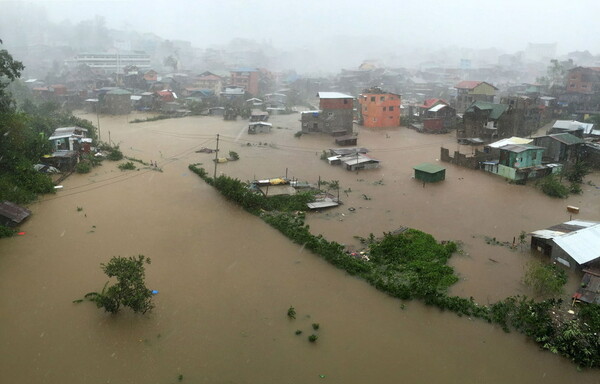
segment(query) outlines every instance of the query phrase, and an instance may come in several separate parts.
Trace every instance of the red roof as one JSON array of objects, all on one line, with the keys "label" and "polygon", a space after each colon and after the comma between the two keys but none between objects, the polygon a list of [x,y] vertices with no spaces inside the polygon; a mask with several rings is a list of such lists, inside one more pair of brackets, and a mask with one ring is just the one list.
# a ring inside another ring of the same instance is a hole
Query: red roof
[{"label": "red roof", "polygon": [[460,89],[473,89],[482,83],[482,81],[462,81],[456,85],[455,88]]},{"label": "red roof", "polygon": [[434,105],[442,103],[442,104],[449,105],[445,100],[437,98],[431,98],[433,99],[428,99],[424,101],[423,105],[420,107],[428,109],[434,106]]}]

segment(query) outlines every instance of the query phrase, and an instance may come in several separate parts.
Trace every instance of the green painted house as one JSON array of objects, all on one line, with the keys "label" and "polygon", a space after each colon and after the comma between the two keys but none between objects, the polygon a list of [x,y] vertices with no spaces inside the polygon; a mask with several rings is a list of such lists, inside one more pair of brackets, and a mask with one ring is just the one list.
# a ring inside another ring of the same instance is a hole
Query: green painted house
[{"label": "green painted house", "polygon": [[541,176],[547,172],[540,172],[547,167],[542,166],[542,155],[545,148],[527,144],[511,144],[500,147],[500,158],[498,162],[494,173],[512,180],[522,180]]},{"label": "green painted house", "polygon": [[413,167],[414,171],[415,171],[414,175],[415,179],[425,182],[429,183],[441,181],[445,179],[445,168],[434,164],[428,163],[423,163]]}]

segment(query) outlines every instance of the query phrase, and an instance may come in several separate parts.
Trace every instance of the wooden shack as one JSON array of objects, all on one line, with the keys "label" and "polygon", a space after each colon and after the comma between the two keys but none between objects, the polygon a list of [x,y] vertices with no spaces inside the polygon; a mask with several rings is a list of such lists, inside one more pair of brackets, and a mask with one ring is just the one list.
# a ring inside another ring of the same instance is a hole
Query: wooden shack
[{"label": "wooden shack", "polygon": [[422,181],[425,183],[430,183],[442,181],[445,179],[445,168],[434,164],[428,163],[423,163],[413,167],[414,171],[414,175],[415,179]]}]

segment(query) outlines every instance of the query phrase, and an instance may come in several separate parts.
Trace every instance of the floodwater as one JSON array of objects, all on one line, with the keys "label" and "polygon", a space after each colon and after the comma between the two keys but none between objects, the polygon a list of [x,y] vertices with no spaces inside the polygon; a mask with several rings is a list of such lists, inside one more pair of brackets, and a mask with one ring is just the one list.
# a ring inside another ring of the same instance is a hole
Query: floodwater
[{"label": "floodwater", "polygon": [[[298,115],[272,117],[273,133],[248,136],[245,121],[225,122],[219,117],[192,117],[129,125],[133,116],[101,118],[102,136],[118,143],[127,156],[158,163],[162,172],[149,168],[121,173],[111,161],[85,175],[73,175],[63,182],[64,188],[32,205],[33,216],[21,228],[26,235],[0,240],[0,383],[176,383],[180,374],[184,383],[423,383],[600,383],[600,371],[579,372],[567,360],[544,351],[517,333],[508,334],[482,321],[467,319],[413,302],[401,303],[331,266],[223,198],[187,169],[188,164],[201,162],[212,174],[214,155],[194,152],[204,146],[215,148],[217,132],[222,155],[236,150],[241,160],[219,165],[217,171],[245,180],[284,175],[316,183],[318,179],[340,181],[344,206],[307,215],[312,231],[357,248],[356,236],[378,235],[405,225],[423,230],[441,239],[461,240],[464,252],[451,260],[461,278],[452,293],[489,303],[511,294],[529,293],[520,281],[530,253],[486,244],[485,237],[512,242],[513,237],[569,219],[566,204],[581,207],[580,219],[600,218],[599,189],[585,184],[583,195],[563,200],[551,199],[530,187],[513,185],[491,175],[447,165],[446,181],[425,187],[411,178],[413,164],[437,161],[441,144],[458,149],[451,135],[422,135],[405,128],[383,131],[360,130],[359,145],[370,148],[373,156],[383,161],[381,169],[352,173],[319,160],[321,150],[334,146],[329,136],[292,136],[299,128]],[[98,266],[115,255],[126,256],[144,254],[153,261],[147,268],[147,286],[160,292],[155,298],[156,307],[149,316],[135,315],[126,310],[114,317],[87,303],[71,303],[88,292],[101,289],[107,279]],[[320,324],[317,344],[307,342],[313,321]],[[291,304],[297,309],[297,320],[289,320],[285,314]],[[590,179],[600,186],[598,173]]]}]

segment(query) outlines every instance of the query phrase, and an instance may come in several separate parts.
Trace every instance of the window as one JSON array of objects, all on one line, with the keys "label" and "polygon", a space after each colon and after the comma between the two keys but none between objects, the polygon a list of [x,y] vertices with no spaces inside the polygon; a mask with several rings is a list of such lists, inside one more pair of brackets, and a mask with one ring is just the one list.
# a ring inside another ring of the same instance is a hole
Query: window
[{"label": "window", "polygon": [[384,101],[385,100],[385,96],[381,96],[380,99],[380,101]]},{"label": "window", "polygon": [[344,104],[347,104],[349,102],[347,101],[349,100],[345,99],[343,100]]},{"label": "window", "polygon": [[385,106],[384,105],[383,110],[385,112],[387,110]]},{"label": "window", "polygon": [[575,87],[575,83],[570,83],[570,87],[573,88]]},{"label": "window", "polygon": [[376,122],[377,120],[377,118],[373,118],[373,122]]},{"label": "window", "polygon": [[375,96],[371,97],[371,102],[375,102],[375,97],[373,97]]},{"label": "window", "polygon": [[389,109],[389,111],[394,111],[394,106],[390,106]]},{"label": "window", "polygon": [[537,158],[537,151],[534,151],[532,155],[532,160],[536,160]]}]

